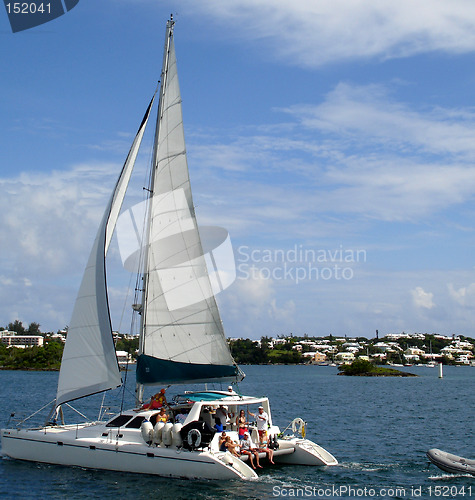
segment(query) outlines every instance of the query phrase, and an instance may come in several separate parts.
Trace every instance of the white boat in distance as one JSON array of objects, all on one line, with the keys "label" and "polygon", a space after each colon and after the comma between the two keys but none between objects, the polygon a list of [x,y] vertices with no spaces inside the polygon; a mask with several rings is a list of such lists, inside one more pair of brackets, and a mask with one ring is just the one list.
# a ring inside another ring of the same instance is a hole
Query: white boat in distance
[{"label": "white boat in distance", "polygon": [[434,448],[427,451],[426,454],[430,461],[432,463],[444,471],[455,474],[469,474],[475,476],[475,460],[462,457]]},{"label": "white boat in distance", "polygon": [[[3,455],[14,459],[125,472],[143,473],[171,477],[222,479],[248,479],[257,477],[255,470],[247,464],[245,455],[241,458],[219,449],[219,435],[214,428],[213,410],[223,404],[234,417],[226,426],[226,433],[237,443],[239,433],[234,419],[241,409],[257,414],[258,405],[268,414],[268,447],[274,449],[274,461],[281,464],[336,465],[338,460],[320,446],[306,439],[304,422],[300,419],[293,420],[293,434],[285,436],[273,422],[268,399],[243,396],[234,391],[207,391],[181,394],[167,409],[168,423],[158,422],[158,410],[143,407],[144,386],[210,382],[238,383],[245,376],[231,357],[208,273],[194,211],[187,165],[174,43],[174,23],[172,18],[167,23],[154,146],[144,226],[145,241],[142,245],[133,312],[139,325],[140,341],[136,372],[137,395],[135,408],[120,413],[107,421],[66,424],[62,421],[62,406],[80,398],[119,387],[123,384],[114,347],[107,292],[105,259],[155,97],[150,102],[104,214],[84,273],[68,331],[53,408],[44,427],[24,428],[22,424],[1,431]],[[258,442],[256,425],[247,425],[253,441]]]}]

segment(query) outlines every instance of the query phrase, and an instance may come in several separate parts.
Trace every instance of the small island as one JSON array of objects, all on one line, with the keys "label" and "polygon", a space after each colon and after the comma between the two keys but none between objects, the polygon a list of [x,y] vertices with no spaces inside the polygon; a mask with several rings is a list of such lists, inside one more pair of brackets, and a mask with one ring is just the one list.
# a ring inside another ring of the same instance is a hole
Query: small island
[{"label": "small island", "polygon": [[372,376],[409,377],[418,377],[415,374],[401,371],[394,369],[377,366],[369,361],[358,359],[349,364],[339,366],[339,371],[338,375],[355,376]]}]

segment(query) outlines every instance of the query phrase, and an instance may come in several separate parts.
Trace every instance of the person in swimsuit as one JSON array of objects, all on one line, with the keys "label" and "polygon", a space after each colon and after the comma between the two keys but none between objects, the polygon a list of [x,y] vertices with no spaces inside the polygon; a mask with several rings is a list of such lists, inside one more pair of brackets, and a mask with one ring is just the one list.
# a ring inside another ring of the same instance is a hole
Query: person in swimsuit
[{"label": "person in swimsuit", "polygon": [[238,444],[233,441],[232,440],[230,436],[227,436],[226,439],[226,447],[229,452],[235,456],[239,457],[239,454],[237,453],[237,449],[240,449],[239,448]]},{"label": "person in swimsuit", "polygon": [[222,432],[219,441],[219,451],[225,452],[226,450],[227,452],[226,439],[227,441],[227,436],[225,432]]},{"label": "person in swimsuit", "polygon": [[247,426],[248,422],[246,421],[245,412],[244,410],[240,410],[239,416],[236,419],[236,425],[238,429],[239,440],[243,440],[244,439],[244,435],[248,430]]},{"label": "person in swimsuit", "polygon": [[165,389],[162,388],[159,393],[158,393],[151,397],[151,399],[150,403],[142,405],[142,409],[158,409],[162,407],[163,406],[168,406],[168,404],[165,395]]}]

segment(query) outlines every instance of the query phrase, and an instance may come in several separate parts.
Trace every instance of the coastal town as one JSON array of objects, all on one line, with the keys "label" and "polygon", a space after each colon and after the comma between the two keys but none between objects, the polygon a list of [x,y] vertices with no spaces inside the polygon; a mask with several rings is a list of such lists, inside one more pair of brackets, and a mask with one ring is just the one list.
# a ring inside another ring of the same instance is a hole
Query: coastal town
[{"label": "coastal town", "polygon": [[[231,349],[236,360],[240,359],[240,353],[249,349],[251,342],[255,351],[267,352],[268,362],[299,363],[310,363],[319,365],[351,363],[356,359],[363,359],[377,364],[402,365],[434,365],[439,363],[475,366],[475,340],[469,337],[454,335],[450,336],[435,334],[402,332],[385,334],[381,339],[378,333],[375,338],[370,339],[363,337],[353,338],[348,336],[335,338],[332,334],[324,337],[297,336],[291,335],[274,338],[264,337],[258,341],[250,341],[246,339],[230,339]],[[246,361],[241,359],[241,363]]]},{"label": "coastal town", "polygon": [[[305,334],[301,336],[290,334],[273,337],[263,336],[259,341],[246,338],[230,338],[228,342],[233,356],[238,364],[312,364],[321,366],[347,364],[359,359],[372,362],[377,365],[420,365],[433,366],[437,364],[475,366],[475,339],[459,335],[444,335],[433,333],[389,333],[382,336],[377,332],[374,338],[328,335],[323,337],[316,337]],[[40,367],[46,358],[45,353],[50,355],[49,369],[58,369],[61,360],[62,348],[67,336],[67,329],[46,333],[41,332],[37,323],[32,323],[25,328],[20,321],[16,321],[5,328],[0,328],[0,367],[25,369],[30,362],[32,369]],[[134,362],[138,347],[138,336],[115,332],[114,337],[118,359],[121,365]]]}]

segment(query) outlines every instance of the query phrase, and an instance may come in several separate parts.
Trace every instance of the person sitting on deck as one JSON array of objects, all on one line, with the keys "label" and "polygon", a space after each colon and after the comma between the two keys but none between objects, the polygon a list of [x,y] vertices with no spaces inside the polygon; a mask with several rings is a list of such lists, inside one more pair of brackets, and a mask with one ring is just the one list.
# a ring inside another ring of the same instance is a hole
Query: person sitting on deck
[{"label": "person sitting on deck", "polygon": [[254,465],[253,457],[254,455],[256,459],[257,467],[262,468],[259,462],[259,454],[257,449],[252,441],[248,432],[245,432],[242,440],[240,441],[241,455],[245,455],[249,456],[250,462],[253,469],[257,469]]},{"label": "person sitting on deck", "polygon": [[157,415],[156,422],[162,422],[166,423],[168,420],[168,416],[164,407],[163,406],[160,410],[159,414]]},{"label": "person sitting on deck", "polygon": [[168,406],[168,404],[165,395],[165,389],[162,388],[159,393],[157,393],[151,397],[151,399],[150,403],[142,405],[142,409],[158,409],[162,407],[163,406]]},{"label": "person sitting on deck", "polygon": [[239,445],[232,440],[230,436],[226,436],[226,440],[225,445],[228,451],[233,455],[237,457],[239,457],[238,451],[239,447]]},{"label": "person sitting on deck", "polygon": [[221,434],[219,441],[219,451],[225,452],[226,450],[227,452],[226,442],[227,434],[223,431]]},{"label": "person sitting on deck", "polygon": [[266,446],[268,445],[260,445],[260,446],[258,449],[259,452],[265,452],[270,463],[274,465],[273,457],[274,451],[271,449]]}]

